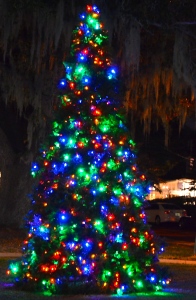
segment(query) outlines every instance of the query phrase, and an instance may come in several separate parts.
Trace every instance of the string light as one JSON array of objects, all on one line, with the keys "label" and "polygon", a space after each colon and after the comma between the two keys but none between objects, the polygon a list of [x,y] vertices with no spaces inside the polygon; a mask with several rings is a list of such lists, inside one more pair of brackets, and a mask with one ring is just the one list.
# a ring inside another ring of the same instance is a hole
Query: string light
[{"label": "string light", "polygon": [[[100,20],[100,14],[97,7],[88,5],[85,13],[81,14],[78,27],[74,30],[70,56],[64,64],[65,68],[65,78],[61,79],[58,85],[61,91],[59,110],[57,110],[56,119],[52,124],[52,129],[47,141],[42,147],[38,161],[32,165],[31,172],[33,177],[39,178],[39,182],[32,194],[32,206],[27,218],[28,234],[23,246],[24,255],[20,261],[11,263],[7,273],[14,278],[16,282],[23,282],[23,285],[35,286],[37,290],[60,293],[66,288],[66,292],[74,292],[75,287],[87,291],[89,285],[95,285],[100,292],[122,295],[137,290],[159,289],[170,282],[168,276],[161,273],[160,269],[156,263],[158,253],[163,250],[163,246],[156,245],[142,209],[144,199],[148,192],[148,186],[145,176],[139,172],[135,160],[134,143],[130,138],[121,111],[122,107],[117,98],[116,88],[117,84],[118,70],[108,53],[108,37]],[[111,90],[114,96],[110,95]]]}]

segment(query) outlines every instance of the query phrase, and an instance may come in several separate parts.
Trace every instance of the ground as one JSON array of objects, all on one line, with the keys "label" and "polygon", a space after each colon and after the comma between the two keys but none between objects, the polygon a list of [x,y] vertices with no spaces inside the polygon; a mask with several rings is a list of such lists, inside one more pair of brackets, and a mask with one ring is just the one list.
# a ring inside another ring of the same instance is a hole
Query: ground
[{"label": "ground", "polygon": [[8,227],[0,226],[0,252],[21,252],[22,243],[25,237],[25,233],[24,229],[20,229],[12,227]]}]

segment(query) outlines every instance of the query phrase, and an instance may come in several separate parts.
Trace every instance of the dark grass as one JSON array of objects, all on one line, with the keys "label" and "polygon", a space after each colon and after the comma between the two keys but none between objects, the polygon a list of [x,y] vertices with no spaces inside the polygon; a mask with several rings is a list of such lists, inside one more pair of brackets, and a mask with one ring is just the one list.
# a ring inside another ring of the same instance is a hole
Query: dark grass
[{"label": "dark grass", "polygon": [[26,236],[25,230],[20,228],[14,227],[8,227],[1,225],[0,226],[0,252],[21,252],[23,242]]},{"label": "dark grass", "polygon": [[196,261],[196,256],[194,253],[194,244],[192,243],[188,243],[172,242],[168,242],[165,252],[159,256],[160,260],[161,258],[168,259],[174,259],[189,260]]}]

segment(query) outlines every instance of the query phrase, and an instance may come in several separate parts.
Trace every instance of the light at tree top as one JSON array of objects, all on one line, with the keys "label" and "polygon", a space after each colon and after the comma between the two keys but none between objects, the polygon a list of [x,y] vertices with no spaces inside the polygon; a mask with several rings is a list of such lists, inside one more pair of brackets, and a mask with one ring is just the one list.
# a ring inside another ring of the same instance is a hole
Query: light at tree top
[{"label": "light at tree top", "polygon": [[167,274],[158,264],[158,255],[162,248],[156,241],[154,234],[146,223],[145,215],[142,207],[148,192],[148,187],[145,176],[139,172],[137,167],[134,146],[125,123],[124,110],[119,99],[118,68],[113,64],[110,52],[107,33],[103,29],[98,8],[94,6],[87,6],[86,12],[80,15],[80,21],[78,26],[73,32],[73,39],[69,56],[64,64],[65,68],[65,77],[59,81],[59,106],[56,110],[51,132],[46,141],[40,150],[40,155],[32,167],[32,175],[40,180],[34,189],[31,197],[32,205],[27,218],[28,235],[24,242],[22,259],[17,262],[12,262],[9,267],[8,274],[13,277],[16,283],[21,287],[54,293],[116,293],[120,295],[143,290],[159,290],[170,281]]}]

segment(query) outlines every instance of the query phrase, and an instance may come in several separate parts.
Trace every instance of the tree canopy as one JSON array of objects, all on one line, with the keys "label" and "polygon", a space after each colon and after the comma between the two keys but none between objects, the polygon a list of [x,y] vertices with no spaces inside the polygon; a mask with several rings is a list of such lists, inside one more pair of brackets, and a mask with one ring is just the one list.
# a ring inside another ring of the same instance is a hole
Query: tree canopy
[{"label": "tree canopy", "polygon": [[[163,175],[163,165],[158,167],[151,151],[146,150],[151,145],[152,139],[158,143],[160,148],[168,149],[175,153],[165,159],[167,170],[174,166],[174,158],[187,159],[192,153],[195,138],[196,112],[196,104],[195,100],[196,84],[196,2],[192,0],[161,0],[121,0],[99,0],[95,1],[77,0],[68,1],[64,0],[6,0],[0,0],[0,126],[15,153],[26,163],[31,161],[48,129],[48,122],[52,117],[54,108],[58,100],[57,84],[64,72],[63,63],[69,50],[72,31],[76,22],[78,14],[86,4],[96,4],[102,12],[103,22],[109,33],[111,49],[119,66],[122,82],[122,100],[126,106],[130,130],[133,137],[139,145],[145,141],[142,161],[148,160],[152,162],[154,172],[159,175]],[[185,149],[186,142],[184,130],[188,128],[189,147]],[[176,140],[179,134],[184,142],[180,147]],[[162,156],[161,151],[158,151],[159,162]]]}]

